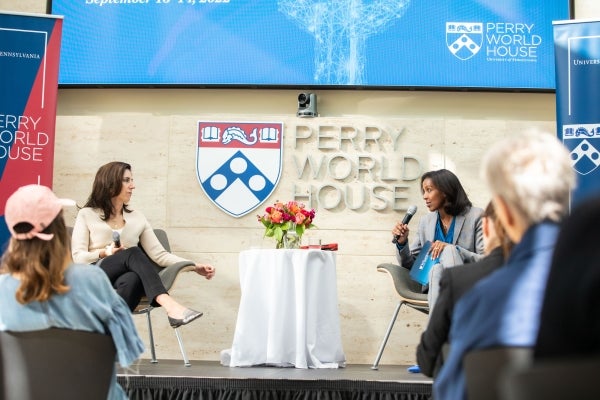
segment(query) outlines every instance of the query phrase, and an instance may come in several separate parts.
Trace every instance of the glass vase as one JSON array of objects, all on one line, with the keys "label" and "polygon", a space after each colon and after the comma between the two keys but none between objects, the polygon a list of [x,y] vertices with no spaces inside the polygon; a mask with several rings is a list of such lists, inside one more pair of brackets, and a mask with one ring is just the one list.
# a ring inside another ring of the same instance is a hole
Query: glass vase
[{"label": "glass vase", "polygon": [[283,248],[288,249],[299,249],[300,247],[300,236],[298,236],[295,230],[290,230],[285,233],[283,237]]},{"label": "glass vase", "polygon": [[284,241],[285,233],[283,237],[282,237],[281,241],[276,241],[276,249],[283,249],[284,247]]}]

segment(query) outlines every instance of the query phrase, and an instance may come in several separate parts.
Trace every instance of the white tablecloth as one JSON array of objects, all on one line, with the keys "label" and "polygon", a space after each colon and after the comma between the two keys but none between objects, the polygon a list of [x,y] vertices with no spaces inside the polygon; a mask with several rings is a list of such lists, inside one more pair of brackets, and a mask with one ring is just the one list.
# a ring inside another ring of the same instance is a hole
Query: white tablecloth
[{"label": "white tablecloth", "polygon": [[298,368],[336,368],[345,365],[345,356],[342,348],[337,297],[335,252],[316,250],[253,249],[240,252],[239,260],[241,297],[232,349],[224,351],[230,359],[222,363],[233,367],[259,365],[294,366]]}]

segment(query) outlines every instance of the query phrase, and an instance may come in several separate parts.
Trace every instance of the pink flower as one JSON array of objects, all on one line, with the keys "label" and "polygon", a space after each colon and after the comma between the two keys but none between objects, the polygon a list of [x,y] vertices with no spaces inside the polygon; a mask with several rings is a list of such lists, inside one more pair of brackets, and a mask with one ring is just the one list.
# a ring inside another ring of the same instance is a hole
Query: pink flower
[{"label": "pink flower", "polygon": [[295,223],[298,225],[300,225],[304,223],[306,219],[306,217],[302,212],[298,212],[295,216]]},{"label": "pink flower", "polygon": [[315,215],[315,209],[306,210],[304,204],[296,201],[281,202],[277,201],[273,206],[266,207],[264,216],[258,216],[258,221],[264,225],[265,229],[265,236],[270,237],[274,237],[279,243],[287,231],[294,230],[300,238],[306,229],[314,227],[313,222]]}]

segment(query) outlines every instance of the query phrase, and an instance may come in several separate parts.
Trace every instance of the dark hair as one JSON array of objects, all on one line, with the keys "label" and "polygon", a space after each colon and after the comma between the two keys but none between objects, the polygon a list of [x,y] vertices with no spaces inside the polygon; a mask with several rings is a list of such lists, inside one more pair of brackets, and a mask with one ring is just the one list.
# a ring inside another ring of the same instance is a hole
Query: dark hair
[{"label": "dark hair", "polygon": [[[131,171],[131,165],[124,162],[114,161],[106,164],[100,167],[97,172],[93,184],[92,191],[84,206],[102,210],[103,214],[102,219],[105,220],[109,219],[111,214],[117,212],[113,208],[111,199],[120,194],[123,186],[123,177],[126,170]],[[123,212],[131,212],[124,203]]]},{"label": "dark hair", "polygon": [[441,169],[436,171],[429,171],[422,175],[421,180],[421,190],[423,194],[423,183],[426,179],[430,179],[435,187],[445,195],[446,201],[443,207],[445,212],[452,216],[456,216],[461,214],[473,206],[456,175],[447,169]]},{"label": "dark hair", "polygon": [[53,234],[53,238],[47,241],[36,237],[25,240],[11,239],[8,247],[2,258],[1,273],[18,273],[20,277],[20,283],[15,294],[17,301],[23,305],[35,301],[47,301],[52,295],[66,293],[69,289],[64,278],[64,273],[71,260],[70,240],[64,220],[62,210],[55,219],[44,229],[42,233]]}]

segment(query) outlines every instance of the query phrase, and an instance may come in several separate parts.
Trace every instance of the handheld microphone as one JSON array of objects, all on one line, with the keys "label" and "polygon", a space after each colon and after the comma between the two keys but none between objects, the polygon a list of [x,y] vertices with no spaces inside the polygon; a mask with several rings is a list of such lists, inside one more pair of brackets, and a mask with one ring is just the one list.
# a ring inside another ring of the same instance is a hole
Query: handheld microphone
[{"label": "handheld microphone", "polygon": [[[408,224],[416,212],[417,210],[417,206],[413,205],[408,208],[406,214],[401,222],[403,224]],[[399,234],[393,237],[392,243],[397,243],[399,238]]]},{"label": "handheld microphone", "polygon": [[116,248],[121,247],[120,235],[119,232],[115,231],[114,230],[112,236],[114,243],[114,245]]}]

